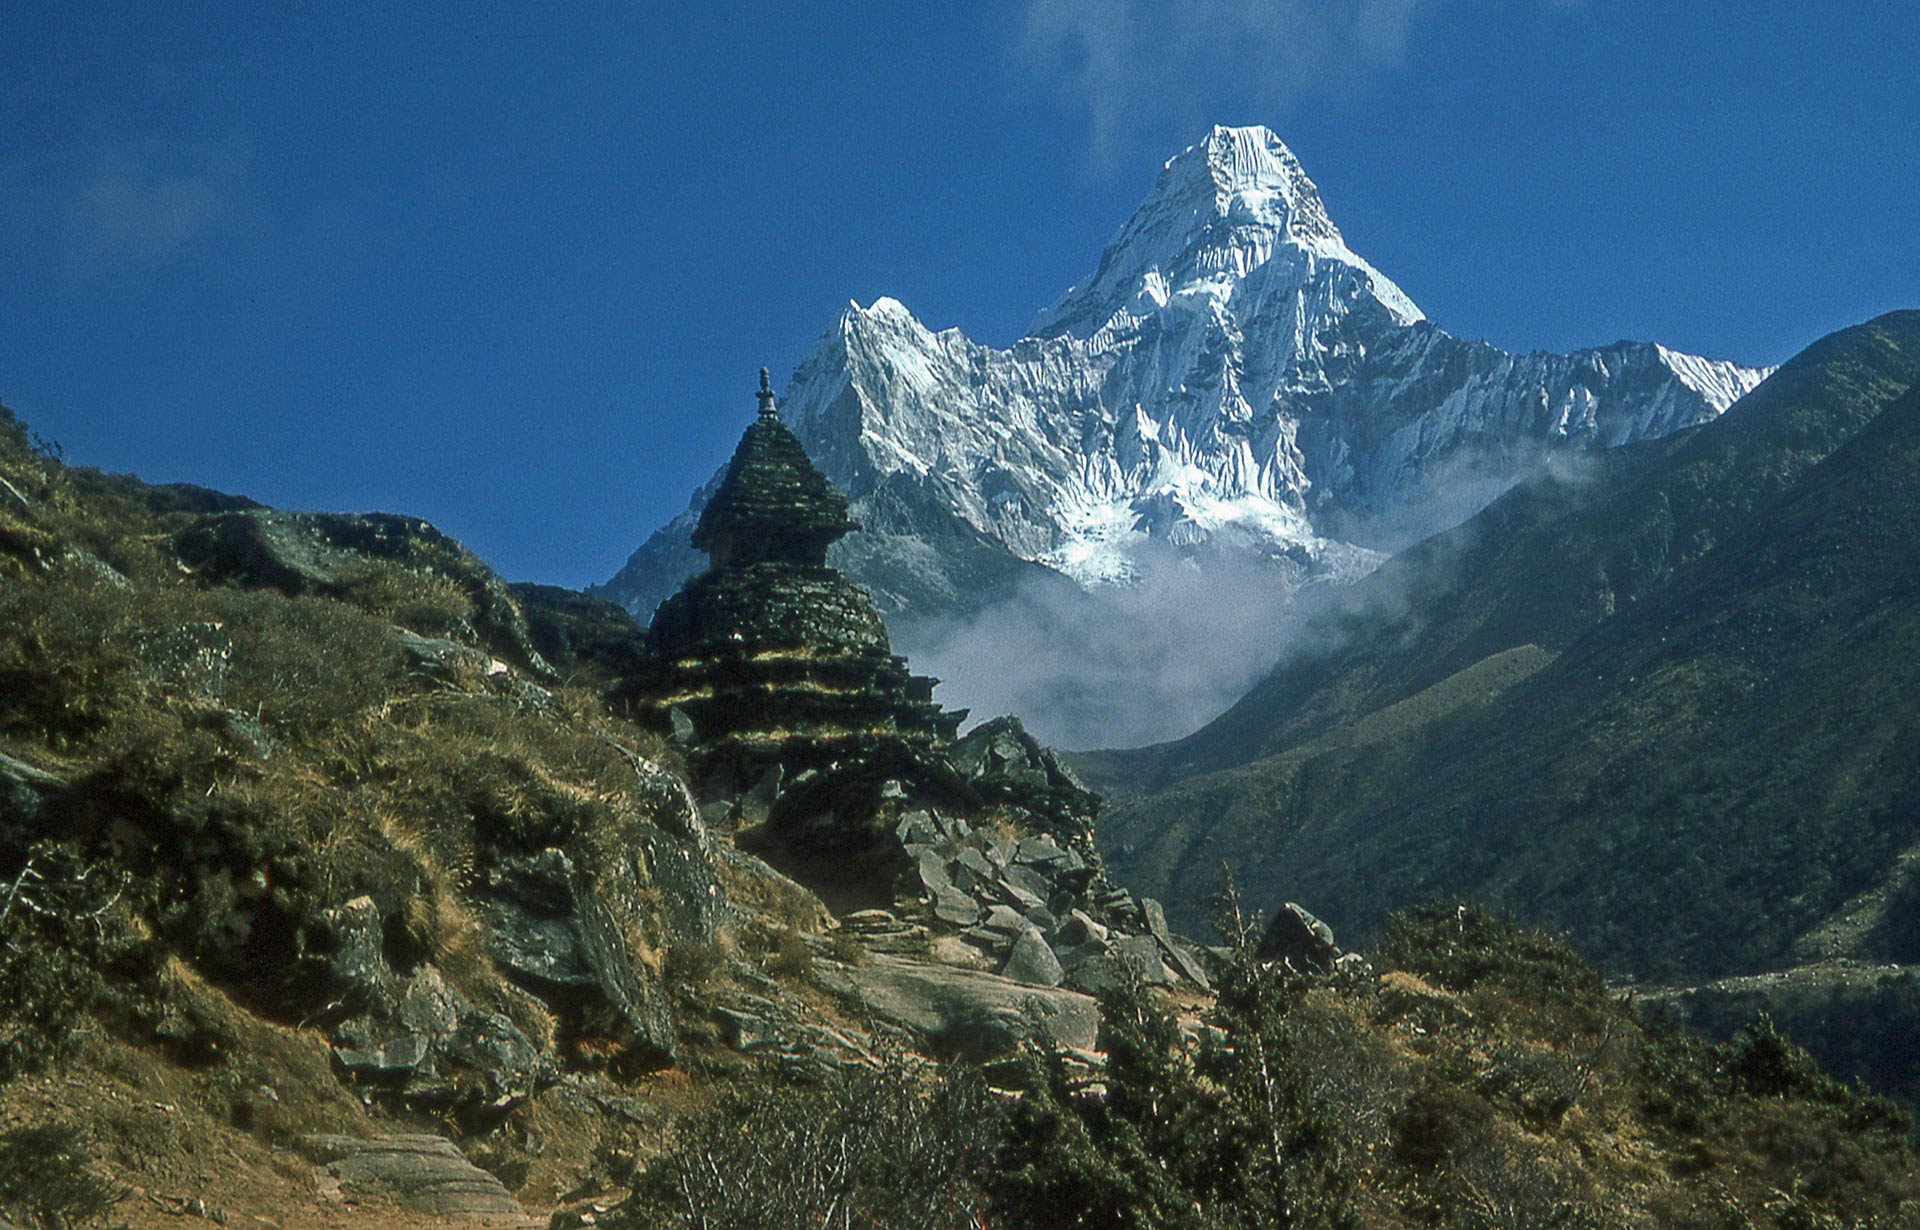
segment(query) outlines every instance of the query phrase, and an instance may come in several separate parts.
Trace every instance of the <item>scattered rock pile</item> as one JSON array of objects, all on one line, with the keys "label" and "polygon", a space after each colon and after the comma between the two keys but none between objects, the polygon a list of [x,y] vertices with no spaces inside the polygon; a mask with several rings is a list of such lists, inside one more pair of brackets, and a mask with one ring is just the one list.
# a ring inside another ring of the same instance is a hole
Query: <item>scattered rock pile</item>
[{"label": "scattered rock pile", "polygon": [[1095,994],[1129,973],[1151,984],[1168,985],[1183,979],[1205,989],[1210,983],[1201,949],[1169,931],[1157,902],[1139,900],[1108,882],[1099,864],[1044,833],[1011,838],[976,828],[963,818],[918,809],[900,818],[895,833],[909,866],[907,894],[918,897],[933,929],[958,936],[978,951],[985,966],[1015,981],[1042,986],[1068,986]]},{"label": "scattered rock pile", "polygon": [[373,899],[361,896],[329,912],[335,945],[326,963],[333,982],[344,992],[338,1002],[353,1005],[353,1013],[332,1028],[334,1063],[351,1080],[416,1107],[444,1110],[478,1101],[500,1111],[527,1097],[554,1074],[551,1059],[504,1014],[476,1006],[447,983],[437,968],[428,963],[402,976],[384,957],[383,920]]}]

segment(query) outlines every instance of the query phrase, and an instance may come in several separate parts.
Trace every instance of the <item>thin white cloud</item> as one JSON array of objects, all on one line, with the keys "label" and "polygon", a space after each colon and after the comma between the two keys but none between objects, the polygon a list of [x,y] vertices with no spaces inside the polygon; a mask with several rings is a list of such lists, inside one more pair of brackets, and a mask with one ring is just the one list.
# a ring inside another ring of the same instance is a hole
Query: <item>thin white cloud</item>
[{"label": "thin white cloud", "polygon": [[171,142],[154,139],[93,144],[63,151],[19,154],[0,166],[0,187],[6,188],[20,241],[81,274],[165,264],[190,244],[235,220],[246,176],[248,152],[245,142],[233,137],[222,141]]},{"label": "thin white cloud", "polygon": [[1099,167],[1113,164],[1132,132],[1170,122],[1190,126],[1212,118],[1189,114],[1195,95],[1224,80],[1252,111],[1269,115],[1306,96],[1351,91],[1371,75],[1403,64],[1416,14],[1432,0],[1094,0],[1026,0],[1017,41],[1017,56],[1028,72],[1084,113],[1088,126],[1090,160]]}]

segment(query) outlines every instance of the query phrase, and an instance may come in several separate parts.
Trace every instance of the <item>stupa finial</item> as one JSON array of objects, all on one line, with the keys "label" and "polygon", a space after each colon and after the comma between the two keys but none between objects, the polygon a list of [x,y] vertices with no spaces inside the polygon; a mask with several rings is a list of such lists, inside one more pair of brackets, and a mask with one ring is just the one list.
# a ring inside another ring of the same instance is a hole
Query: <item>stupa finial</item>
[{"label": "stupa finial", "polygon": [[771,388],[769,370],[763,365],[760,370],[760,386],[757,394],[759,405],[759,411],[761,415],[771,417],[776,414],[775,401],[775,396]]}]

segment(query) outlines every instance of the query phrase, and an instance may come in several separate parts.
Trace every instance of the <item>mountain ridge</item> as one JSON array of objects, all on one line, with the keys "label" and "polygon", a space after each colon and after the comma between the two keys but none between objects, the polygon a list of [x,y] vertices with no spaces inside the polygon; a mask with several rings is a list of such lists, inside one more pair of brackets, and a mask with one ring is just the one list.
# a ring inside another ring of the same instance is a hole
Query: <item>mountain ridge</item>
[{"label": "mountain ridge", "polygon": [[[1163,548],[1190,560],[1204,590],[1211,554],[1262,566],[1276,598],[1314,581],[1349,582],[1377,567],[1387,552],[1460,520],[1555,454],[1617,446],[1711,420],[1766,373],[1639,341],[1574,352],[1513,354],[1447,333],[1346,245],[1294,155],[1266,128],[1218,129],[1167,163],[1152,193],[1104,250],[1096,273],[1039,315],[1033,334],[998,350],[952,329],[932,331],[892,297],[849,306],[793,373],[781,412],[869,529],[843,544],[834,562],[873,590],[901,642],[965,690],[991,672],[940,658],[943,635],[1039,585],[1093,590],[1140,583]],[[642,618],[699,563],[684,540],[711,484],[597,591]],[[1134,679],[1137,711],[1186,709]],[[874,516],[868,504],[891,483],[895,516]],[[1248,659],[1234,682],[1250,682],[1269,663]],[[1097,598],[1074,623],[1100,622]],[[965,544],[964,561],[933,544]]]},{"label": "mountain ridge", "polygon": [[[1798,941],[1899,866],[1920,801],[1903,690],[1920,632],[1901,614],[1913,605],[1906,551],[1920,534],[1910,510],[1920,459],[1920,312],[1897,312],[1817,341],[1722,419],[1689,433],[1619,451],[1578,482],[1541,479],[1513,491],[1462,527],[1396,558],[1324,617],[1342,635],[1282,665],[1223,717],[1188,738],[1142,751],[1083,757],[1082,767],[1123,792],[1106,835],[1120,873],[1174,900],[1228,859],[1260,889],[1279,889],[1306,868],[1335,925],[1363,929],[1396,902],[1452,893],[1482,896],[1570,930],[1587,948],[1643,977],[1722,977],[1792,960]],[[1849,956],[1875,961],[1881,939],[1866,939]]]}]

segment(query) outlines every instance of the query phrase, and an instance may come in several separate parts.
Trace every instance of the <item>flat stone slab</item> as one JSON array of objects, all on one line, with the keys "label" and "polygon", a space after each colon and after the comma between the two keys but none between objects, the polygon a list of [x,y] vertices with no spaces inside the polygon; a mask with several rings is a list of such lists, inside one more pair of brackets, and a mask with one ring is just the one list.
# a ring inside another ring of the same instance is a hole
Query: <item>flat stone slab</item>
[{"label": "flat stone slab", "polygon": [[988,909],[986,917],[982,925],[991,930],[1014,936],[1026,930],[1030,925],[1018,911],[1006,905],[996,904]]},{"label": "flat stone slab", "polygon": [[332,1134],[302,1137],[301,1152],[314,1163],[322,1194],[347,1203],[386,1197],[408,1211],[493,1224],[523,1222],[528,1214],[497,1178],[473,1165],[448,1138],[426,1134],[409,1134],[367,1139]]},{"label": "flat stone slab", "polygon": [[1009,1052],[1029,1027],[1036,1027],[1062,1047],[1091,1050],[1098,1039],[1099,1015],[1094,998],[1061,988],[1028,985],[993,974],[875,955],[861,966],[822,974],[822,983],[859,1000],[873,1015],[978,1058]]},{"label": "flat stone slab", "polygon": [[1009,866],[1003,874],[1003,878],[1006,884],[1019,888],[1030,894],[1044,904],[1053,891],[1053,887],[1049,880],[1030,867],[1022,865]]},{"label": "flat stone slab", "polygon": [[1212,991],[1211,979],[1198,950],[1178,936],[1172,936],[1160,942],[1169,963],[1179,974],[1205,990]]},{"label": "flat stone slab", "polygon": [[1015,863],[1042,866],[1067,863],[1068,853],[1045,835],[1020,839],[1014,858]]},{"label": "flat stone slab", "polygon": [[960,851],[954,861],[958,868],[962,868],[976,880],[990,882],[998,877],[999,871],[988,859],[975,848],[969,847]]}]

